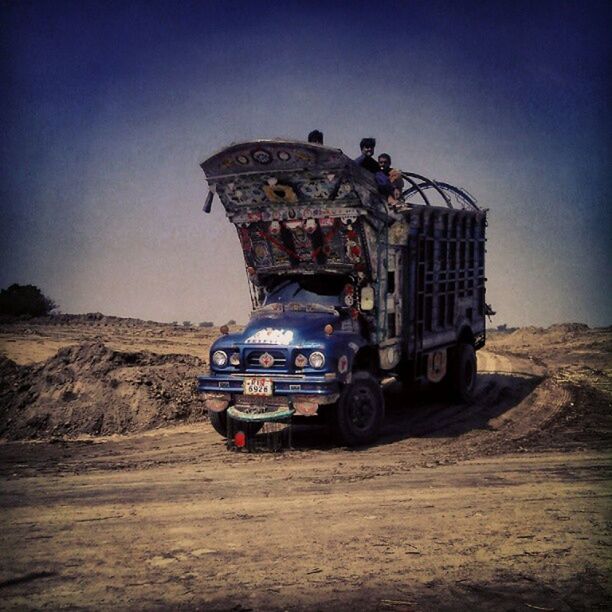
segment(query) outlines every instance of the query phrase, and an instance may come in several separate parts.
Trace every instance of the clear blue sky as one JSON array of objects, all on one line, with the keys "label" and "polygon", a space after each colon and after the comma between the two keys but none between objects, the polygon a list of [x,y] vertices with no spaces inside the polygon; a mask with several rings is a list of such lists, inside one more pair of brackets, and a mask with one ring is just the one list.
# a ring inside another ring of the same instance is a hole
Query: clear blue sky
[{"label": "clear blue sky", "polygon": [[0,288],[15,282],[37,284],[67,312],[93,311],[158,320],[246,320],[250,308],[239,241],[219,205],[207,216],[200,212],[207,188],[198,163],[225,144],[256,138],[285,137],[303,139],[312,128],[324,130],[326,143],[357,156],[360,137],[372,135],[393,158],[393,165],[466,187],[490,212],[488,255],[488,299],[498,312],[493,323],[545,325],[574,319],[598,326],[611,324],[610,87],[612,4],[608,2],[409,2],[276,2],[240,1],[165,2],[61,1],[1,2],[1,74],[3,95],[0,236]]}]

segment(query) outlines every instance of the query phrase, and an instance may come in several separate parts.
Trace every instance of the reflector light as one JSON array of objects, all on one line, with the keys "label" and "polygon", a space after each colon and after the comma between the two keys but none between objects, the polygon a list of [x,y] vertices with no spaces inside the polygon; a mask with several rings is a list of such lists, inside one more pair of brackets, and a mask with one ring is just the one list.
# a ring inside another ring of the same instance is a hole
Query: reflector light
[{"label": "reflector light", "polygon": [[259,362],[262,367],[268,368],[274,365],[274,361],[275,361],[274,357],[270,354],[266,352],[259,357]]},{"label": "reflector light", "polygon": [[308,359],[301,353],[296,356],[295,361],[295,366],[299,368],[305,368],[308,363]]},{"label": "reflector light", "polygon": [[243,448],[246,444],[246,436],[244,432],[240,431],[238,431],[234,436],[234,442],[235,446],[239,448]]},{"label": "reflector light", "polygon": [[331,335],[334,331],[334,329],[332,325],[330,324],[326,324],[324,328],[324,332],[328,335]]}]

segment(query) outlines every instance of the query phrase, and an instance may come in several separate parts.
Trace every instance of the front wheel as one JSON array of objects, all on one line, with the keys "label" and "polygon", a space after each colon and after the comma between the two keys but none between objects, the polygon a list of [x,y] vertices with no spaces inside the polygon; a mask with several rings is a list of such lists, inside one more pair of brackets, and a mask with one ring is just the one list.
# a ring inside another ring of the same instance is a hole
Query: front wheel
[{"label": "front wheel", "polygon": [[477,369],[475,350],[471,344],[464,343],[460,343],[455,350],[452,360],[449,375],[449,380],[453,399],[461,402],[468,403],[474,399],[476,385]]},{"label": "front wheel", "polygon": [[218,433],[223,437],[227,437],[227,409],[220,412],[209,411],[209,419],[211,424],[217,433]]},{"label": "front wheel", "polygon": [[333,427],[336,439],[347,446],[356,446],[369,443],[377,439],[384,417],[384,401],[382,392],[378,382],[369,372],[359,371],[353,374],[352,382],[343,389],[333,416]]}]

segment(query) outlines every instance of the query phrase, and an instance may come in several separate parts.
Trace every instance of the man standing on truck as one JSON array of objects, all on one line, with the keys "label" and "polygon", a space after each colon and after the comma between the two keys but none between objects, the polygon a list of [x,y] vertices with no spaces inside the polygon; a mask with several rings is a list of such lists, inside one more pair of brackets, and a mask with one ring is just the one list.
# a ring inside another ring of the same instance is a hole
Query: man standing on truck
[{"label": "man standing on truck", "polygon": [[380,171],[388,180],[392,189],[391,195],[397,200],[401,195],[404,188],[404,182],[401,176],[401,171],[391,168],[391,159],[390,155],[386,153],[383,153],[378,156],[378,160]]},{"label": "man standing on truck", "polygon": [[360,142],[361,155],[354,160],[358,165],[375,174],[380,171],[380,167],[373,157],[376,144],[376,140],[373,138],[363,138]]},{"label": "man standing on truck", "polygon": [[[390,203],[395,203],[401,192],[396,195],[397,190],[387,174],[381,166],[379,162],[375,161],[374,157],[374,150],[376,142],[374,138],[363,138],[360,143],[362,154],[354,160],[361,167],[373,173],[379,192],[388,199]],[[382,154],[384,156],[390,160],[389,154]]]},{"label": "man standing on truck", "polygon": [[312,144],[317,144],[322,145],[324,144],[323,139],[323,134],[321,131],[317,130],[312,130],[308,135],[308,142]]}]

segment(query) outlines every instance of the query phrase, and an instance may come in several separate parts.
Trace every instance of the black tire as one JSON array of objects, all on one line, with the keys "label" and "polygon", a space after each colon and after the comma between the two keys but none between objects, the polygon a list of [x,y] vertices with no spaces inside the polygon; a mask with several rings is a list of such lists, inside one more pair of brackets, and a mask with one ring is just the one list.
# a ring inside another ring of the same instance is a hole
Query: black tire
[{"label": "black tire", "polygon": [[466,343],[460,343],[456,348],[452,357],[451,366],[449,373],[449,380],[452,399],[464,403],[469,403],[474,400],[477,376],[477,366],[475,352],[473,345]]},{"label": "black tire", "polygon": [[334,435],[337,441],[348,446],[364,445],[373,441],[377,438],[384,418],[384,400],[380,384],[372,375],[364,371],[359,371],[354,373],[350,384],[344,387],[334,412],[333,419],[333,427]]},{"label": "black tire", "polygon": [[227,437],[227,408],[224,411],[218,412],[209,411],[209,419],[211,424],[217,433],[218,433],[223,437]]}]

